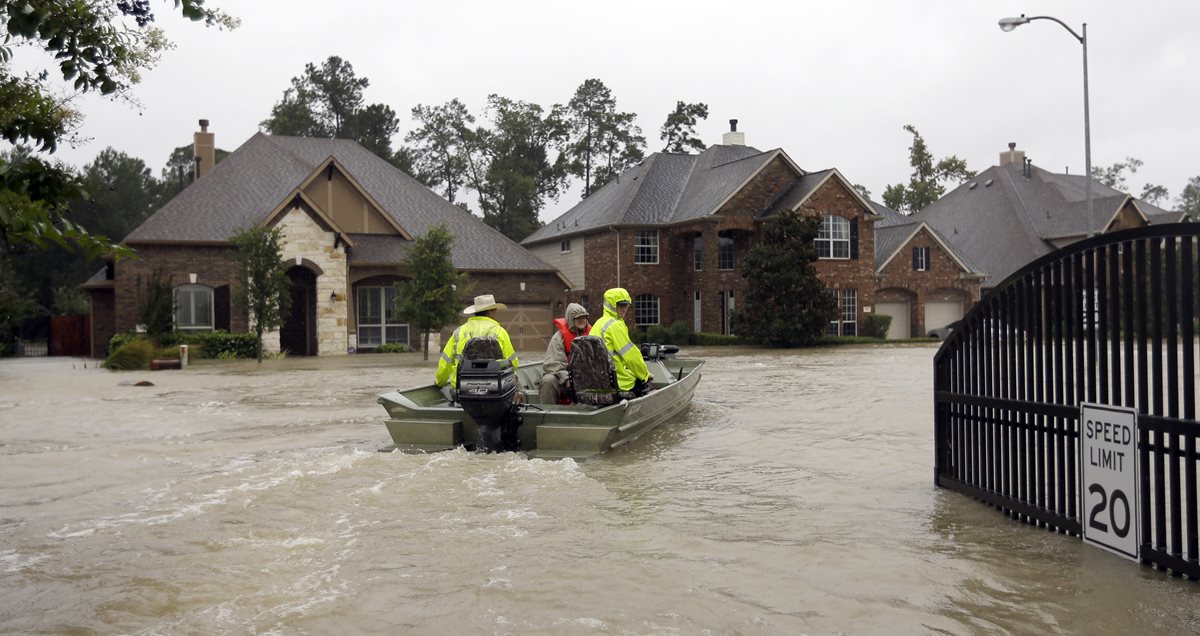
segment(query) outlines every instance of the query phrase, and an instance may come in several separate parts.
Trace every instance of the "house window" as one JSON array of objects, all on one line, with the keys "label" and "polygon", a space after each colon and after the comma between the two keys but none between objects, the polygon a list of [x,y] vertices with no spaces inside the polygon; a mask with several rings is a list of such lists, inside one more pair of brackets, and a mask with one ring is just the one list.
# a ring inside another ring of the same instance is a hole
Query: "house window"
[{"label": "house window", "polygon": [[174,325],[177,330],[186,331],[213,331],[214,317],[213,289],[202,285],[185,285],[174,289]]},{"label": "house window", "polygon": [[571,239],[563,239],[560,243],[560,253],[571,253]]},{"label": "house window", "polygon": [[826,259],[850,259],[850,223],[847,219],[832,215],[824,215],[815,244],[819,258]]},{"label": "house window", "polygon": [[635,233],[635,253],[634,262],[638,264],[657,264],[659,260],[658,230],[637,230]]},{"label": "house window", "polygon": [[836,289],[828,291],[837,299],[839,311],[837,318],[829,323],[827,330],[827,335],[834,336],[857,336],[857,289]]},{"label": "house window", "polygon": [[930,247],[915,247],[912,249],[913,267],[913,271],[926,271],[929,269],[930,257]]},{"label": "house window", "polygon": [[718,237],[718,270],[725,271],[734,269],[734,240],[732,237],[723,235]]},{"label": "house window", "polygon": [[648,294],[640,294],[634,297],[635,326],[640,327],[660,324],[659,319],[659,297]]},{"label": "house window", "polygon": [[696,233],[694,236],[693,248],[694,256],[694,271],[702,271],[703,243],[703,237],[702,233]]},{"label": "house window", "polygon": [[399,320],[394,301],[396,297],[395,287],[390,286],[365,286],[357,288],[357,332],[359,348],[375,348],[386,343],[395,343],[408,344],[409,336],[409,326]]}]

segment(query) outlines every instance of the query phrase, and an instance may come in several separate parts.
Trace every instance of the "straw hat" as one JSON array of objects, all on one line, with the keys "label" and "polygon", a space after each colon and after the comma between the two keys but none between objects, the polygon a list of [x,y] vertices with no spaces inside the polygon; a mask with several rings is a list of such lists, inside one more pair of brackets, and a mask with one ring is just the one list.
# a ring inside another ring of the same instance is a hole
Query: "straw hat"
[{"label": "straw hat", "polygon": [[474,304],[465,308],[462,313],[465,315],[472,315],[477,313],[494,309],[506,309],[507,305],[496,302],[492,294],[478,295],[474,299]]}]

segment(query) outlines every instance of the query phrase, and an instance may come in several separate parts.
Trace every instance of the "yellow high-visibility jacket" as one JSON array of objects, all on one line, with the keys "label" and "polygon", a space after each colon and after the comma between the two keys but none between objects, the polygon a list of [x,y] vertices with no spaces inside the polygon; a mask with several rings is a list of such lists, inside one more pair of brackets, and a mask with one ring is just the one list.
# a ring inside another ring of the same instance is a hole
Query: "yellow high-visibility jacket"
[{"label": "yellow high-visibility jacket", "polygon": [[619,389],[627,392],[632,389],[636,380],[647,381],[650,375],[640,350],[630,339],[627,326],[617,313],[616,304],[620,301],[632,302],[629,294],[624,288],[613,288],[604,293],[604,315],[592,325],[590,335],[599,336],[604,340],[607,349],[611,352]]},{"label": "yellow high-visibility jacket", "polygon": [[468,341],[475,337],[493,337],[499,342],[502,352],[511,363],[514,371],[518,368],[519,361],[506,330],[492,318],[483,316],[473,316],[455,330],[444,347],[435,376],[435,383],[439,388],[448,382],[455,382],[457,377],[457,369],[462,357],[462,353]]}]

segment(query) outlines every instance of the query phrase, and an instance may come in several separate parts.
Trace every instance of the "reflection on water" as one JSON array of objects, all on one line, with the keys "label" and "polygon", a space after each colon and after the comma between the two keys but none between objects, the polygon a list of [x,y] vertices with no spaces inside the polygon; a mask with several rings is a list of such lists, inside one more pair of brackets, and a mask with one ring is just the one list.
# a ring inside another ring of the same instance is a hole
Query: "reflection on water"
[{"label": "reflection on water", "polygon": [[56,360],[0,363],[0,632],[206,633],[227,632],[774,634],[1018,633],[1175,634],[1200,632],[1199,588],[1085,546],[1080,541],[1018,523],[970,499],[932,485],[932,346],[779,351],[712,350],[693,404],[682,416],[616,453],[583,463],[453,451],[425,456],[375,452],[388,442],[376,393],[428,380],[433,365],[401,356],[277,362],[274,366],[218,365],[150,376],[156,387],[119,386],[128,377],[71,368]]}]

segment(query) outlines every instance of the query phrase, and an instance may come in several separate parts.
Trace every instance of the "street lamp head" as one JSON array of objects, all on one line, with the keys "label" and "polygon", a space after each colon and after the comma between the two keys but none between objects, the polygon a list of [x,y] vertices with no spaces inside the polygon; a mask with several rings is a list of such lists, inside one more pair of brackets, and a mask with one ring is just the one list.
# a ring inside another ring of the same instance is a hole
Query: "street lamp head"
[{"label": "street lamp head", "polygon": [[1006,32],[1010,32],[1018,26],[1029,23],[1030,19],[1023,14],[1019,17],[1009,17],[999,20],[998,24],[1002,31]]}]

